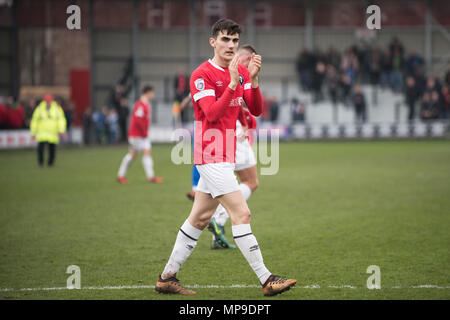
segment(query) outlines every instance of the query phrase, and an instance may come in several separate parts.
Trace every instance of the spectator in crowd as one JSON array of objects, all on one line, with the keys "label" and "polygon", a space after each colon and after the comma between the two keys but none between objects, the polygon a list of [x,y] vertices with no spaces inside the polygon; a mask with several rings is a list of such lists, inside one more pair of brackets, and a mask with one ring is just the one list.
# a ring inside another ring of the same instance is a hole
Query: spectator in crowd
[{"label": "spectator in crowd", "polygon": [[328,91],[331,101],[333,105],[337,105],[339,97],[339,92],[340,80],[339,75],[336,68],[332,63],[327,66],[327,70],[325,80],[326,86],[328,87]]},{"label": "spectator in crowd", "polygon": [[446,84],[445,84],[442,89],[442,109],[441,118],[444,119],[448,119],[450,112],[450,86]]},{"label": "spectator in crowd", "polygon": [[116,143],[118,139],[119,129],[119,118],[116,110],[114,109],[109,109],[107,112],[106,118],[106,122],[108,130],[108,141],[111,145],[112,144]]},{"label": "spectator in crowd", "polygon": [[107,106],[110,108],[115,108],[118,112],[121,106],[121,100],[124,96],[124,90],[123,86],[119,83],[114,86],[114,87],[111,91],[109,96]]},{"label": "spectator in crowd", "polygon": [[416,103],[420,97],[420,93],[416,85],[414,77],[410,75],[406,79],[406,86],[405,93],[406,103],[408,107],[409,110],[408,115],[408,120],[411,121],[415,118],[415,107]]},{"label": "spectator in crowd", "polygon": [[432,93],[430,92],[425,92],[422,98],[421,112],[421,116],[422,120],[428,120],[437,119],[439,115],[439,110],[437,105],[433,102],[431,97]]},{"label": "spectator in crowd", "polygon": [[311,86],[310,87],[311,79],[311,73],[313,69],[312,62],[312,58],[308,50],[306,49],[302,49],[297,59],[296,65],[297,71],[299,75],[299,82],[302,90],[305,91],[309,91]]},{"label": "spectator in crowd", "polygon": [[329,65],[333,66],[336,70],[339,69],[340,65],[341,57],[339,53],[333,46],[329,47],[326,57],[326,63]]},{"label": "spectator in crowd", "polygon": [[108,106],[104,106],[100,109],[102,110],[97,110],[93,113],[92,118],[94,125],[96,142],[99,144],[103,144],[105,141],[107,129],[106,126],[106,116],[108,113]]},{"label": "spectator in crowd", "polygon": [[406,60],[405,65],[405,71],[407,76],[411,76],[415,77],[420,69],[424,66],[424,61],[422,57],[418,55],[416,51],[414,50],[415,49],[411,50]]},{"label": "spectator in crowd", "polygon": [[444,78],[444,81],[447,86],[450,86],[450,63],[447,69],[447,71]]},{"label": "spectator in crowd", "polygon": [[92,130],[93,126],[92,111],[93,110],[89,107],[84,110],[82,118],[83,120],[83,140],[84,144],[89,145],[91,142]]},{"label": "spectator in crowd", "polygon": [[128,106],[127,99],[123,97],[122,97],[120,101],[120,108],[118,112],[118,117],[120,132],[120,141],[123,142],[127,142],[127,127],[128,119],[130,112]]},{"label": "spectator in crowd", "polygon": [[23,128],[25,112],[23,107],[19,102],[15,101],[13,97],[9,96],[6,101],[7,119],[7,125],[9,129],[19,129]]},{"label": "spectator in crowd", "polygon": [[422,96],[424,93],[426,89],[427,84],[427,80],[425,76],[424,68],[423,67],[419,67],[416,74],[414,77],[417,89],[418,89],[419,95],[420,96]]},{"label": "spectator in crowd", "polygon": [[341,63],[341,69],[345,75],[346,74],[350,79],[350,85],[352,86],[356,77],[356,74],[359,69],[359,63],[357,57],[353,48],[348,48],[342,58]]},{"label": "spectator in crowd", "polygon": [[297,98],[293,98],[291,101],[291,109],[293,122],[304,122],[305,120],[305,107]]},{"label": "spectator in crowd", "polygon": [[6,99],[5,97],[0,95],[0,129],[7,129],[8,127],[8,114],[7,116],[8,111],[7,110]]},{"label": "spectator in crowd", "polygon": [[63,108],[67,124],[67,128],[68,142],[71,143],[72,141],[72,124],[74,120],[74,107],[73,103],[69,101],[67,104],[65,104]]},{"label": "spectator in crowd", "polygon": [[390,76],[392,69],[391,53],[390,50],[385,50],[381,57],[381,66],[380,71],[381,69],[380,78],[380,84],[382,89],[387,89],[390,85]]},{"label": "spectator in crowd", "polygon": [[24,123],[25,128],[29,128],[30,126],[31,121],[33,112],[37,105],[37,101],[35,98],[31,98],[25,105],[25,113],[24,118],[25,116]]},{"label": "spectator in crowd", "polygon": [[[183,100],[189,93],[190,89],[189,88],[189,77],[184,69],[180,69],[175,77],[174,83],[175,95],[175,103],[180,104]],[[182,123],[186,123],[189,119],[188,120],[189,110],[191,109],[183,109],[180,114]]]},{"label": "spectator in crowd", "polygon": [[278,121],[279,109],[279,100],[277,96],[273,96],[271,100],[270,101],[270,121],[272,122],[276,122]]},{"label": "spectator in crowd", "polygon": [[325,77],[326,70],[325,63],[321,60],[316,61],[316,66],[313,73],[312,83],[312,87],[314,94],[314,102],[318,102],[323,100],[322,84],[323,84]]},{"label": "spectator in crowd", "polygon": [[48,145],[49,153],[47,165],[51,168],[54,164],[56,152],[56,146],[59,142],[59,134],[65,136],[66,126],[66,121],[63,110],[56,102],[50,94],[46,94],[43,100],[36,108],[33,114],[30,126],[31,136],[35,137],[35,138],[38,143],[37,153],[38,151],[38,163],[41,168],[43,166],[44,158],[44,149]]},{"label": "spectator in crowd", "polygon": [[348,106],[351,92],[352,87],[351,80],[350,76],[347,74],[342,74],[340,82],[341,94],[341,99],[342,103],[346,106]]},{"label": "spectator in crowd", "polygon": [[400,92],[403,88],[403,68],[404,62],[402,52],[398,46],[394,46],[394,51],[392,52],[391,50],[391,63],[392,69],[390,77],[390,81],[391,87],[394,92]]},{"label": "spectator in crowd", "polygon": [[354,93],[352,99],[353,104],[355,109],[356,121],[357,122],[362,122],[362,123],[366,122],[367,118],[366,109],[366,103],[364,94],[361,86],[359,85],[355,85],[354,89]]},{"label": "spectator in crowd", "polygon": [[381,68],[382,60],[382,53],[380,49],[379,48],[375,48],[369,52],[368,61],[368,66],[369,78],[370,84],[375,85],[377,85],[380,81]]}]

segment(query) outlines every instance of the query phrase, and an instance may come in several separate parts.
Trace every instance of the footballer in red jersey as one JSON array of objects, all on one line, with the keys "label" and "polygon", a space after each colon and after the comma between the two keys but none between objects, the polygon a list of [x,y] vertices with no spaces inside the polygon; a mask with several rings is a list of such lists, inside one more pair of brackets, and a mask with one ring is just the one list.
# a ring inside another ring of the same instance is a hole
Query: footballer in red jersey
[{"label": "footballer in red jersey", "polygon": [[266,268],[258,243],[250,228],[250,211],[239,187],[234,171],[235,149],[236,138],[235,134],[236,124],[244,100],[250,112],[257,117],[262,111],[262,102],[258,77],[262,62],[260,55],[252,54],[248,67],[240,66],[237,51],[241,30],[238,24],[228,19],[220,19],[213,26],[209,42],[214,51],[214,57],[195,70],[191,76],[190,85],[196,120],[194,144],[194,162],[200,174],[200,178],[190,215],[179,230],[173,250],[163,271],[156,282],[155,291],[162,293],[173,293],[191,295],[196,293],[182,286],[176,276],[181,266],[192,253],[203,230],[207,226],[219,203],[227,209],[232,225],[232,232],[235,242],[260,281],[264,295],[269,296],[284,292],[296,284],[296,279],[284,279],[274,275]]},{"label": "footballer in red jersey", "polygon": [[[236,136],[235,171],[239,179],[239,188],[243,195],[246,202],[258,187],[258,180],[256,164],[256,158],[252,148],[255,139],[254,137],[256,126],[256,120],[253,116],[247,109],[243,108],[241,111],[242,114],[236,123]],[[219,249],[236,248],[229,243],[225,236],[225,231],[224,227],[229,216],[225,208],[219,204],[208,226],[208,230],[213,233],[211,249]],[[238,50],[239,60],[239,64],[248,67],[252,56],[257,51],[249,44],[241,46]]]},{"label": "footballer in red jersey", "polygon": [[128,139],[130,146],[129,151],[122,160],[117,177],[118,182],[124,184],[128,183],[126,176],[127,171],[130,165],[136,156],[138,152],[142,152],[142,162],[148,182],[155,183],[162,183],[162,178],[154,176],[153,161],[150,150],[151,150],[151,143],[149,133],[149,128],[151,121],[151,102],[154,96],[154,91],[152,86],[145,86],[142,90],[142,94],[139,100],[136,102],[132,112],[129,130],[128,133]]}]

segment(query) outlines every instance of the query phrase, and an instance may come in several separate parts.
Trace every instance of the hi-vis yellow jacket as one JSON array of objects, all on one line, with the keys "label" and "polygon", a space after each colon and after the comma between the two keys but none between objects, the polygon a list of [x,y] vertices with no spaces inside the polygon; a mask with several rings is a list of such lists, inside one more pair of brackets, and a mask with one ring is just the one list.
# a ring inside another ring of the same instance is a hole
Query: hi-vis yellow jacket
[{"label": "hi-vis yellow jacket", "polygon": [[64,133],[66,130],[66,119],[62,108],[53,100],[50,104],[50,108],[51,109],[47,110],[47,102],[43,101],[38,105],[33,113],[31,122],[30,127],[31,135],[36,137],[37,142],[46,142],[58,144],[59,140],[59,133]]}]

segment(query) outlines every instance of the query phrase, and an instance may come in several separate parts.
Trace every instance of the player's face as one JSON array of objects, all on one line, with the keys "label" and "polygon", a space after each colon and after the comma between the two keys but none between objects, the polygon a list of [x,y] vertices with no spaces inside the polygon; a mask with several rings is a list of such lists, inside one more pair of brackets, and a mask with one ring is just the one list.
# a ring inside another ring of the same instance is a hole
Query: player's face
[{"label": "player's face", "polygon": [[226,30],[218,32],[217,38],[210,38],[210,43],[214,50],[215,55],[219,57],[222,61],[230,62],[233,58],[237,50],[239,43],[239,34],[229,35]]},{"label": "player's face", "polygon": [[243,49],[239,50],[239,64],[244,65],[246,67],[248,67],[251,57],[251,53],[247,50],[244,50]]}]

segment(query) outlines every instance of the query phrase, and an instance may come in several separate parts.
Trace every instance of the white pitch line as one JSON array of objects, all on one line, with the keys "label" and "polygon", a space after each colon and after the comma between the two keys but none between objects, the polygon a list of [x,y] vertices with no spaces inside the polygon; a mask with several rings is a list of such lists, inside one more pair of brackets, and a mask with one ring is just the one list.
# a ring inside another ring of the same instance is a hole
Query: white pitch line
[{"label": "white pitch line", "polygon": [[[70,289],[66,287],[21,288],[17,289],[13,288],[0,288],[0,292],[34,291],[49,291],[72,290],[111,290],[134,289],[153,289],[156,287],[153,285],[124,285],[120,286],[105,286],[101,287],[97,286],[93,286],[81,287],[81,289]],[[214,285],[216,284],[204,285],[195,284],[193,285],[186,285],[187,288],[208,289],[220,288],[221,289],[248,288],[260,288],[260,285],[250,284]],[[394,286],[389,288],[383,287],[381,288],[390,289],[450,289],[450,286],[442,286],[426,284],[426,285],[409,286],[409,287]],[[348,285],[331,285],[323,288],[344,289],[355,289],[359,287]],[[313,285],[298,286],[292,288],[305,289],[318,289],[322,288],[321,286],[316,284],[311,284]]]}]

